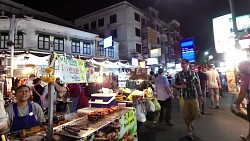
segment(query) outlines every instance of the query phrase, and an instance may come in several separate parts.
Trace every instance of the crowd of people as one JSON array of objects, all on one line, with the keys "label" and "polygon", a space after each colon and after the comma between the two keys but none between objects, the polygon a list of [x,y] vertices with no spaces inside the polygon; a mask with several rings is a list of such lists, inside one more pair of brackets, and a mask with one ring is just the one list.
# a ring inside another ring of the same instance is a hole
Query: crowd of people
[{"label": "crowd of people", "polygon": [[188,135],[185,137],[189,140],[193,140],[193,121],[198,118],[199,118],[201,114],[206,114],[206,106],[207,108],[206,101],[206,94],[209,93],[211,101],[211,105],[209,106],[213,109],[217,109],[220,108],[219,101],[220,96],[218,91],[222,88],[219,73],[215,70],[213,65],[209,65],[207,70],[200,66],[198,68],[198,72],[194,71],[195,70],[190,69],[190,65],[188,60],[184,59],[181,62],[182,71],[176,73],[174,79],[170,75],[164,76],[164,70],[160,67],[156,76],[152,70],[148,78],[154,86],[154,90],[157,95],[157,99],[161,106],[161,110],[158,122],[163,123],[169,126],[175,125],[171,122],[171,118],[172,100],[175,99],[179,100],[181,114],[184,119],[188,131]]}]

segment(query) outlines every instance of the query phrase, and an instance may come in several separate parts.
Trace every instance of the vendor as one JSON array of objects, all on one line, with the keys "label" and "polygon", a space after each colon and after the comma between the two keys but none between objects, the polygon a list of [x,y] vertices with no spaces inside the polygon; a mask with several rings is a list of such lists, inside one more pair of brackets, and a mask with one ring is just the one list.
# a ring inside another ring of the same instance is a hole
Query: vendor
[{"label": "vendor", "polygon": [[29,86],[24,85],[20,85],[16,90],[16,92],[15,94],[17,102],[8,106],[6,109],[6,113],[7,112],[9,117],[7,121],[7,124],[10,132],[16,131],[24,129],[28,129],[39,125],[41,121],[42,122],[45,122],[44,114],[42,108],[38,104],[33,102],[29,102],[28,100],[31,96],[31,94]]}]

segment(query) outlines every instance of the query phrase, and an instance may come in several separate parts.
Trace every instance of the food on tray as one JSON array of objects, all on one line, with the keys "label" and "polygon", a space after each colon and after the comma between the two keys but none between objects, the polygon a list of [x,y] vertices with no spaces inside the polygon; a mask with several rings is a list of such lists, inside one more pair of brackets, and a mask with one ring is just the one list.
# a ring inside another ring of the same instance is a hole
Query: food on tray
[{"label": "food on tray", "polygon": [[106,115],[113,113],[113,111],[117,111],[118,109],[118,107],[116,106],[112,106],[109,108],[103,108],[99,110],[97,110],[93,112],[92,111],[89,115],[88,113],[88,120],[91,121],[96,121],[101,118],[105,116]]}]

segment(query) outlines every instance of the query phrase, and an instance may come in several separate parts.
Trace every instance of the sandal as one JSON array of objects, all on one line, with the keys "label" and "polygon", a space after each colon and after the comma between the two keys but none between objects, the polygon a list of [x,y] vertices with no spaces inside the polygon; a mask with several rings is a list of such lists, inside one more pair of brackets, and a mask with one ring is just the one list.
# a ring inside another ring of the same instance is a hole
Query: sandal
[{"label": "sandal", "polygon": [[243,141],[247,141],[245,137],[243,136],[245,135],[240,135],[241,140]]}]

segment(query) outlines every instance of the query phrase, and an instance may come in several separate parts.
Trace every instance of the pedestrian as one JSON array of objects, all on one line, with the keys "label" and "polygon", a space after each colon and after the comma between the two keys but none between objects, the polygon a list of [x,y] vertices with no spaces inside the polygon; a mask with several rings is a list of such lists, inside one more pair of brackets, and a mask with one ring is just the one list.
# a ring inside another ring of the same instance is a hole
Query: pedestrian
[{"label": "pedestrian", "polygon": [[184,119],[188,130],[188,135],[185,137],[189,140],[193,140],[193,120],[198,118],[199,116],[200,118],[200,112],[199,107],[198,96],[202,96],[199,77],[197,73],[189,69],[189,62],[187,59],[183,59],[181,62],[182,71],[178,72],[175,77],[175,85],[173,86],[179,90],[180,96],[180,107],[181,113]]},{"label": "pedestrian", "polygon": [[54,83],[54,85],[57,91],[62,91],[66,92],[66,90],[69,94],[70,99],[71,97],[72,103],[72,108],[71,112],[76,112],[79,108],[83,108],[88,107],[89,103],[88,102],[88,98],[87,98],[85,93],[84,90],[81,85],[76,83],[68,84],[67,87],[60,86],[56,83]]},{"label": "pedestrian", "polygon": [[173,123],[171,123],[171,114],[172,106],[171,99],[174,98],[173,93],[170,87],[167,77],[163,75],[163,71],[164,72],[162,68],[161,67],[158,71],[158,75],[155,79],[155,90],[157,94],[157,98],[159,103],[161,107],[160,116],[158,121],[162,123],[164,119],[165,121],[165,123],[169,126],[173,126]]},{"label": "pedestrian", "polygon": [[24,82],[24,85],[28,86],[28,88],[29,86],[32,92],[33,89],[33,85],[34,87],[33,82],[36,76],[33,74],[32,73],[29,77],[29,79]]},{"label": "pedestrian", "polygon": [[249,101],[250,91],[250,73],[247,69],[247,66],[250,66],[250,62],[248,61],[244,61],[240,63],[238,67],[240,72],[241,72],[242,76],[241,74],[241,80],[240,91],[238,95],[238,97],[236,101],[236,109],[237,107],[240,111],[241,104],[244,98],[247,98],[248,102],[247,103],[247,113],[249,125],[248,135],[245,137],[244,135],[240,135],[240,138],[244,141],[250,141],[250,105]]},{"label": "pedestrian", "polygon": [[211,97],[211,107],[214,109],[218,109],[219,107],[219,90],[221,87],[221,83],[219,75],[217,71],[215,70],[214,69],[214,65],[210,64],[212,65],[209,65],[209,69],[206,73],[207,77],[207,82],[208,80],[207,85],[208,83],[207,87]]},{"label": "pedestrian", "polygon": [[43,85],[42,87],[41,84],[41,79],[39,78],[37,78],[33,80],[33,85],[34,85],[32,93],[33,95],[33,101],[37,103],[42,106],[42,99],[43,101],[42,97],[44,89]]},{"label": "pedestrian", "polygon": [[201,113],[204,114],[206,113],[205,109],[206,105],[206,94],[207,80],[207,76],[202,70],[202,66],[198,66],[198,73],[197,71],[200,80],[200,84],[202,93],[202,102],[200,99],[199,104],[200,102]]}]

